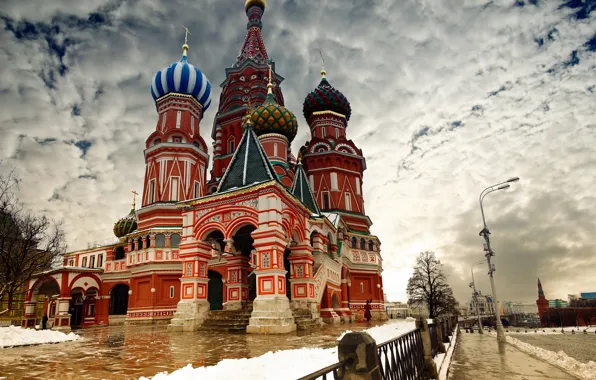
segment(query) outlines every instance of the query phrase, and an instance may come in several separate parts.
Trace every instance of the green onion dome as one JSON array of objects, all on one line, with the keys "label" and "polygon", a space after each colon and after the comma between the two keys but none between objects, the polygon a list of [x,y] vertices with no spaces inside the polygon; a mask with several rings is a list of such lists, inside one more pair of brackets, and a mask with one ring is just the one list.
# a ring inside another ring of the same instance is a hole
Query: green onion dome
[{"label": "green onion dome", "polygon": [[349,121],[351,114],[351,107],[346,97],[329,83],[326,78],[326,72],[322,69],[322,79],[318,86],[305,98],[303,105],[303,113],[306,120],[307,120],[316,112],[327,111],[331,111],[345,116],[347,122]]},{"label": "green onion dome", "polygon": [[289,110],[277,103],[270,89],[269,92],[263,104],[255,109],[250,116],[253,123],[255,132],[258,136],[270,133],[277,133],[283,135],[288,138],[291,143],[296,136],[298,125],[295,115]]},{"label": "green onion dome", "polygon": [[122,218],[115,223],[113,229],[115,236],[119,238],[131,233],[137,229],[137,222],[134,207],[126,217]]}]

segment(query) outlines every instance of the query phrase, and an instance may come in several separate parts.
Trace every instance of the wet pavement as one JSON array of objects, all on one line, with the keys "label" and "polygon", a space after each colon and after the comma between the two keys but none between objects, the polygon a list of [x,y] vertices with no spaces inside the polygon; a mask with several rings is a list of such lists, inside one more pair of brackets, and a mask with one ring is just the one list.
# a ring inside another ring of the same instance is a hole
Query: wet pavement
[{"label": "wet pavement", "polygon": [[481,379],[486,380],[501,379],[512,380],[523,379],[527,380],[538,379],[575,379],[577,378],[552,365],[542,361],[519,350],[509,344],[498,344],[494,335],[490,334],[466,333],[461,329],[455,350],[448,380],[476,380]]},{"label": "wet pavement", "polygon": [[525,343],[527,343],[554,352],[564,351],[569,356],[581,362],[586,363],[590,361],[596,361],[596,337],[594,333],[588,335],[580,334],[566,334],[554,335],[556,334],[545,335],[533,334],[530,333],[526,334],[507,334]]},{"label": "wet pavement", "polygon": [[344,330],[360,331],[383,323],[344,323],[335,325],[325,325],[312,331],[301,331],[285,335],[258,335],[242,333],[195,332],[181,333],[167,333],[165,325],[143,326],[120,326],[91,328],[74,331],[85,339],[80,341],[24,347],[0,349],[0,379],[137,379],[141,376],[151,376],[164,371],[170,372],[190,364],[194,367],[213,365],[224,359],[248,358],[259,356],[270,351],[308,347],[332,347],[337,344],[336,340]]}]

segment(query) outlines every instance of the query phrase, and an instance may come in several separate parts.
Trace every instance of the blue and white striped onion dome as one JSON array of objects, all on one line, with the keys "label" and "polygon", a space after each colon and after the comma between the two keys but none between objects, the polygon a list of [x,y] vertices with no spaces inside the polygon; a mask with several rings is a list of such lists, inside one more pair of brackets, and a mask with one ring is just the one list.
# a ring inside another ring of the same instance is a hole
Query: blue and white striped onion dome
[{"label": "blue and white striped onion dome", "polygon": [[151,84],[151,91],[154,101],[170,93],[177,93],[190,95],[198,101],[203,108],[203,112],[207,110],[211,103],[211,84],[205,75],[197,68],[187,61],[187,56],[183,55],[182,59],[157,72]]}]

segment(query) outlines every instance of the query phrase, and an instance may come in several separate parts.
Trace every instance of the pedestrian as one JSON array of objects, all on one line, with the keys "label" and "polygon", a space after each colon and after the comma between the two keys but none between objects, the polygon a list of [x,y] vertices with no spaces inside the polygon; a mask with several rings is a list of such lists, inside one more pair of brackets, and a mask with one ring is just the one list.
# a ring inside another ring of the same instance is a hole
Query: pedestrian
[{"label": "pedestrian", "polygon": [[364,316],[367,322],[370,322],[371,318],[372,318],[371,311],[372,308],[370,302],[371,304],[371,300],[367,300],[364,309]]},{"label": "pedestrian", "polygon": [[47,328],[47,324],[48,318],[47,314],[45,314],[42,319],[42,330],[48,329]]}]

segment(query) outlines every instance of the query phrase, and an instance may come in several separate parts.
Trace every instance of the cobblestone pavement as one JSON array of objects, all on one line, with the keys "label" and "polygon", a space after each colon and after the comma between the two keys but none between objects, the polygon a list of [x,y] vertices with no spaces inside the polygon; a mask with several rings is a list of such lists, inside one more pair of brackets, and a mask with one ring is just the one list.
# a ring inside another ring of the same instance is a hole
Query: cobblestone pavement
[{"label": "cobblestone pavement", "polygon": [[450,380],[483,380],[502,379],[509,380],[558,379],[575,379],[577,378],[548,363],[544,362],[518,350],[509,344],[498,344],[495,336],[490,334],[466,333],[461,329],[448,378]]}]

